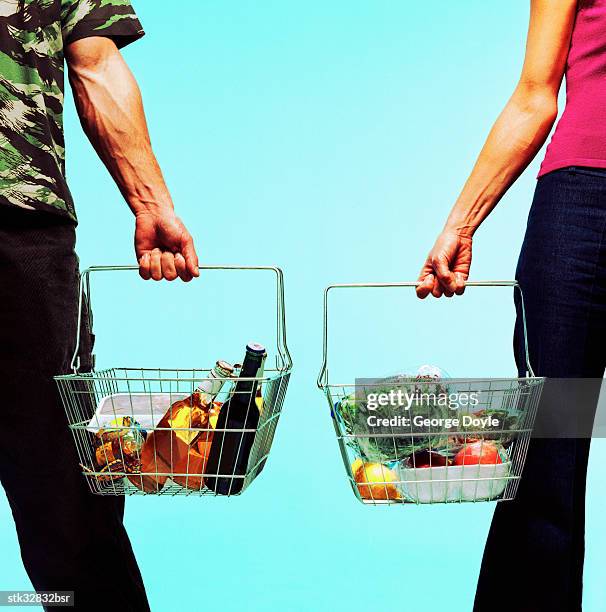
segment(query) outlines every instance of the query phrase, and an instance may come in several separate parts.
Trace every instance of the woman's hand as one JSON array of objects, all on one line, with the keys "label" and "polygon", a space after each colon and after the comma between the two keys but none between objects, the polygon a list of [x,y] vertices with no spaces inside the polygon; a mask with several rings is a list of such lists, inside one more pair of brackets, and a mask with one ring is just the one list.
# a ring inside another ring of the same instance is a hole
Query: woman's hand
[{"label": "woman's hand", "polygon": [[188,231],[171,209],[160,212],[142,212],[136,215],[135,248],[141,277],[146,280],[152,279],[157,281],[163,279],[171,281],[178,277],[187,282],[193,278],[199,276],[198,259],[192,238]]},{"label": "woman's hand", "polygon": [[416,290],[417,296],[423,299],[431,293],[434,297],[438,298],[444,295],[451,298],[454,294],[463,295],[465,288],[465,283],[468,279],[472,258],[472,238],[450,230],[444,230],[438,237],[434,246],[429,254],[418,279],[420,283]]}]

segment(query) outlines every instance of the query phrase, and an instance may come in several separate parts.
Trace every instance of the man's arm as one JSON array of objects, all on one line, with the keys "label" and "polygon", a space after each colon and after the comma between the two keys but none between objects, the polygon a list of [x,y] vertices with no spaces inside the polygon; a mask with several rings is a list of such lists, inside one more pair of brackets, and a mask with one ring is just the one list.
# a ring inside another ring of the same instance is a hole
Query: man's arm
[{"label": "man's arm", "polygon": [[198,275],[198,260],[191,235],[176,215],[171,197],[152,149],[139,88],[115,43],[108,38],[90,37],[73,42],[66,49],[69,79],[82,125],[93,146],[108,169],[136,218],[135,247],[141,275],[144,279],[173,280],[179,277],[186,281]]}]

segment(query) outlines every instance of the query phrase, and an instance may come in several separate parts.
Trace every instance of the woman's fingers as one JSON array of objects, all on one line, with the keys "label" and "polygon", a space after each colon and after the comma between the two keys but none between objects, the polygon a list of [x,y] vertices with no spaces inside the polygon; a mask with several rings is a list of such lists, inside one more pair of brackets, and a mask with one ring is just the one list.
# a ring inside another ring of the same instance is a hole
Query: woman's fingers
[{"label": "woman's fingers", "polygon": [[416,288],[416,294],[420,299],[424,299],[432,292],[435,278],[433,267],[431,261],[431,252],[427,258],[423,267],[417,280],[419,283]]},{"label": "woman's fingers", "polygon": [[424,299],[432,292],[435,278],[433,273],[422,273],[418,280],[420,284],[416,288],[416,293],[420,299]]},{"label": "woman's fingers", "polygon": [[471,237],[460,236],[452,232],[443,232],[438,238],[422,270],[417,288],[417,296],[423,299],[431,293],[434,297],[438,298],[442,296],[451,297],[464,294],[465,284],[468,279],[472,256],[472,241]]},{"label": "woman's fingers", "polygon": [[446,253],[441,253],[432,257],[432,263],[438,280],[444,292],[447,292],[453,295],[456,289],[456,284],[454,276],[450,268],[450,263]]}]

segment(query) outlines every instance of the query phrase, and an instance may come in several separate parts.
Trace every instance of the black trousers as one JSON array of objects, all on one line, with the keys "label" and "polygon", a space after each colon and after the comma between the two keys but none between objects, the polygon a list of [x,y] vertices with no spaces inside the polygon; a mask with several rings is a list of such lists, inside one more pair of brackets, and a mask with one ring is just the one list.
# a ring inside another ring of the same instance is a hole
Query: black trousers
[{"label": "black trousers", "polygon": [[[517,278],[524,292],[528,325],[530,361],[537,375],[555,378],[602,378],[606,365],[606,169],[568,168],[544,175],[538,182],[517,270]],[[586,476],[591,440],[578,438],[542,439],[531,440],[526,464],[516,500],[497,505],[486,545],[474,608],[476,612],[504,610],[520,612],[579,612],[582,608]],[[519,299],[514,345],[520,376],[526,372]],[[539,414],[539,418],[550,419],[548,414]],[[575,408],[574,397],[569,408]],[[596,388],[595,403],[599,392]]]},{"label": "black trousers", "polygon": [[[3,388],[0,410],[0,479],[14,516],[24,565],[36,590],[75,590],[75,609],[89,612],[96,609],[144,611],[149,609],[141,576],[123,522],[124,498],[94,496],[90,492],[78,465],[79,461],[53,376],[69,372],[77,325],[78,261],[75,251],[75,225],[69,221],[47,213],[0,207],[0,376]],[[85,332],[82,356],[84,365],[90,361],[92,336]]]}]

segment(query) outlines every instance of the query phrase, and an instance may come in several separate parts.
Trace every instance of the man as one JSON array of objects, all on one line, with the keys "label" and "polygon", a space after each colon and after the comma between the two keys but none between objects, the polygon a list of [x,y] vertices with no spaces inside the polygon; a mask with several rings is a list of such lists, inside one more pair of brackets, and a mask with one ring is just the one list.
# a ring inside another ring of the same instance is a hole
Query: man
[{"label": "man", "polygon": [[[78,459],[52,377],[68,371],[77,325],[78,260],[74,252],[76,218],[73,201],[66,183],[62,120],[65,60],[83,128],[111,174],[135,216],[135,248],[142,278],[190,280],[198,274],[198,262],[192,238],[175,214],[171,198],[151,148],[139,90],[118,49],[144,35],[129,0],[0,0],[0,301],[0,373],[3,389],[0,411],[0,475],[16,524],[24,565],[36,590],[74,590],[76,609],[149,610],[144,587],[123,523],[123,498],[92,496],[78,466]],[[92,335],[88,332],[81,360],[90,367]]]}]

